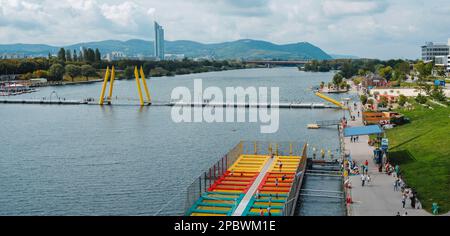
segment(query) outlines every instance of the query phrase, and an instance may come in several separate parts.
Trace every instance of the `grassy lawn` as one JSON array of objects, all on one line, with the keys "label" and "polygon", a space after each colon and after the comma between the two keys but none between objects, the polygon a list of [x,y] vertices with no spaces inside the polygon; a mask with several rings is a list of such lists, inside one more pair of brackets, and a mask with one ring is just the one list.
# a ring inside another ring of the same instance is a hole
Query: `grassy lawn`
[{"label": "grassy lawn", "polygon": [[416,104],[414,111],[398,110],[411,119],[411,123],[388,131],[387,133],[390,140],[390,148],[392,162],[400,164],[404,177],[408,185],[415,188],[418,193],[424,209],[431,212],[431,206],[433,202],[437,202],[440,207],[440,213],[447,213],[450,209],[450,108],[446,108],[435,106],[433,110]]}]

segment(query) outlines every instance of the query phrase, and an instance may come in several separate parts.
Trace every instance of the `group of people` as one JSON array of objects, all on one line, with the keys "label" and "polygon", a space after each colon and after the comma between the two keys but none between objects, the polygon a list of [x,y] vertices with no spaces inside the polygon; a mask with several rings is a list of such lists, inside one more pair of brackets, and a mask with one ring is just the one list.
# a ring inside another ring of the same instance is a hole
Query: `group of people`
[{"label": "group of people", "polygon": [[[269,194],[268,201],[268,207],[266,209],[268,216],[272,216],[271,208],[272,202],[272,194]],[[260,216],[264,216],[265,214],[264,210],[261,206],[260,208],[259,206]],[[255,199],[260,199],[261,195],[260,197],[260,194],[258,189],[255,196],[257,198]],[[275,194],[275,199],[278,199],[279,197],[278,193]]]},{"label": "group of people", "polygon": [[359,142],[359,136],[351,136],[351,143],[354,143]]}]

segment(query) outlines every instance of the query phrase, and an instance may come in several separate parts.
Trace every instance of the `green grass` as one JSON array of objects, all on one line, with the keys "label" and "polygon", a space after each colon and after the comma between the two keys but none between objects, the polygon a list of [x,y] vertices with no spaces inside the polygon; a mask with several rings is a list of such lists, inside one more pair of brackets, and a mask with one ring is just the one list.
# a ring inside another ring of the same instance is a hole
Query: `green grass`
[{"label": "green grass", "polygon": [[424,209],[431,212],[431,206],[433,202],[437,202],[440,207],[440,213],[447,213],[450,209],[450,108],[445,108],[437,106],[433,106],[434,110],[415,104],[415,109],[411,111],[403,110],[398,110],[411,119],[411,123],[388,131],[387,134],[390,140],[390,149],[392,162],[400,164],[404,177],[408,185],[415,188],[418,193]]}]

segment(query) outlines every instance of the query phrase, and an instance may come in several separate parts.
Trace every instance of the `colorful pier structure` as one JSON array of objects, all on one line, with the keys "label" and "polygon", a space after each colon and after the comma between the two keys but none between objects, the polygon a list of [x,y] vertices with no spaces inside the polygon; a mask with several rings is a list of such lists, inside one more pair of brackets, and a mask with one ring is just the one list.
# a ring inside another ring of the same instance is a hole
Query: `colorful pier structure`
[{"label": "colorful pier structure", "polygon": [[215,164],[201,175],[188,187],[185,211],[186,216],[240,216],[269,215],[269,211],[272,216],[289,216],[294,215],[306,167],[307,155],[307,145],[294,142],[284,142],[280,143],[270,142],[258,142],[242,141]]}]

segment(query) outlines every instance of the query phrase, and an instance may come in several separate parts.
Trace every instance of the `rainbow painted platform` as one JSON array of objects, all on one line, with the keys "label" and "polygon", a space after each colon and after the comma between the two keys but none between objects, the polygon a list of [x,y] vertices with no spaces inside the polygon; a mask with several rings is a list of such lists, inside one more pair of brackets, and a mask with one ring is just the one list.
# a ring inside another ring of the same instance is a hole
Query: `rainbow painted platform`
[{"label": "rainbow painted platform", "polygon": [[203,193],[202,195],[190,209],[187,214],[191,216],[230,216],[234,211],[258,175],[270,156],[262,155],[241,155],[231,167],[209,188],[207,192]]},{"label": "rainbow painted platform", "polygon": [[242,216],[258,216],[262,213],[267,216],[269,205],[271,209],[270,211],[272,216],[281,216],[288,196],[290,192],[294,178],[302,157],[298,156],[277,156],[268,172],[259,186],[257,193],[254,194]]},{"label": "rainbow painted platform", "polygon": [[307,149],[307,143],[281,142],[242,141],[191,183],[187,191],[185,209],[185,215],[190,216],[245,216],[268,215],[269,209],[272,216],[293,215],[299,194],[296,190],[301,186],[304,171],[306,167]]}]

